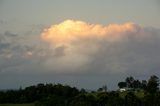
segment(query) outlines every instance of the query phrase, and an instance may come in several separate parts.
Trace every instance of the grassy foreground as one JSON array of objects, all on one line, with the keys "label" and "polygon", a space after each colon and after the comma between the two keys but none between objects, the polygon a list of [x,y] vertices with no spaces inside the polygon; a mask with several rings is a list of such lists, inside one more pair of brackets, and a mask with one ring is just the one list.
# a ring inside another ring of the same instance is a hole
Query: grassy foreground
[{"label": "grassy foreground", "polygon": [[0,106],[34,106],[34,104],[0,104]]}]

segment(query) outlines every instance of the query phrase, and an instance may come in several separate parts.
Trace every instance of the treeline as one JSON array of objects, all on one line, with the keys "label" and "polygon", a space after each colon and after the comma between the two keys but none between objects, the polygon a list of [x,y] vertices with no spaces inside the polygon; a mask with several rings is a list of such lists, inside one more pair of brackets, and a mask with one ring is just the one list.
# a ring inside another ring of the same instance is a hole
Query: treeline
[{"label": "treeline", "polygon": [[[83,89],[80,90],[74,87],[71,87],[67,85],[57,84],[40,84],[33,86],[27,87],[24,89],[14,90],[0,91],[0,104],[13,103],[35,103],[35,106],[160,106],[160,99],[159,82],[159,78],[156,76],[151,76],[149,80],[144,82],[146,83],[144,87],[141,86],[145,83],[141,83],[144,81],[138,81],[133,78],[134,77],[127,77],[125,81],[121,84],[126,86],[121,86],[120,81],[117,85],[121,88],[126,87],[128,88],[139,89],[139,91],[135,90],[131,90],[123,92],[115,91],[107,91],[107,86],[104,86],[100,88],[96,91],[88,92]],[[140,82],[137,87],[135,81]]]},{"label": "treeline", "polygon": [[159,78],[157,76],[153,75],[152,75],[148,81],[144,80],[141,81],[137,79],[135,79],[131,76],[126,78],[124,82],[123,81],[118,83],[119,88],[128,88],[130,90],[143,90],[149,93],[153,93],[159,90]]},{"label": "treeline", "polygon": [[0,91],[0,103],[30,103],[41,100],[48,98],[52,96],[62,97],[64,99],[70,98],[75,96],[79,94],[79,90],[77,88],[68,86],[66,84],[66,86],[59,84],[54,84],[56,85],[50,84],[39,84],[35,86],[26,87],[25,89],[14,90]]}]

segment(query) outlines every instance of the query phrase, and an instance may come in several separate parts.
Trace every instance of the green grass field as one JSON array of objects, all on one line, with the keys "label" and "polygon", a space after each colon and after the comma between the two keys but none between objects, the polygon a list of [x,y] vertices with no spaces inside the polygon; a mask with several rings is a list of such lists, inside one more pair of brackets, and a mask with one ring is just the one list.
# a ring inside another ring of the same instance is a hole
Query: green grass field
[{"label": "green grass field", "polygon": [[0,104],[0,106],[34,106],[34,104]]}]

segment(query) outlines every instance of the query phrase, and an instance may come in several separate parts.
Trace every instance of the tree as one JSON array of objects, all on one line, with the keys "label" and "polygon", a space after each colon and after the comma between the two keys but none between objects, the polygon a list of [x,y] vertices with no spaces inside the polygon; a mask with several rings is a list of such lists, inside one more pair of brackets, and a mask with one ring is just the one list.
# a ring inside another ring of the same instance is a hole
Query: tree
[{"label": "tree", "polygon": [[133,88],[133,85],[134,79],[131,75],[130,77],[127,77],[125,81],[126,81],[128,89],[129,88]]},{"label": "tree", "polygon": [[80,93],[86,93],[86,91],[83,87],[80,91]]},{"label": "tree", "polygon": [[107,85],[105,85],[103,86],[96,91],[103,92],[107,92]]},{"label": "tree", "polygon": [[122,88],[127,87],[127,83],[125,82],[119,82],[118,85],[119,88]]},{"label": "tree", "polygon": [[103,88],[104,92],[107,92],[107,85],[105,85],[101,88]]},{"label": "tree", "polygon": [[69,104],[68,106],[96,106],[96,100],[94,96],[90,94],[86,95],[87,94],[81,94],[79,95],[72,99],[72,100]]},{"label": "tree", "polygon": [[96,91],[101,92],[103,91],[103,88],[97,88],[99,89]]},{"label": "tree", "polygon": [[97,96],[97,102],[99,105],[100,106],[106,106],[108,102],[108,100],[109,98],[107,93],[99,93]]},{"label": "tree", "polygon": [[159,90],[158,85],[159,87],[159,78],[157,77],[158,76],[152,75],[148,81],[146,89],[147,93],[148,92],[151,94],[155,93]]},{"label": "tree", "polygon": [[147,86],[147,81],[146,80],[142,80],[141,87],[144,91],[145,90]]},{"label": "tree", "polygon": [[132,84],[133,86],[132,87],[136,89],[137,88],[141,88],[141,82],[138,80],[134,80]]},{"label": "tree", "polygon": [[136,96],[135,95],[133,92],[128,92],[126,96],[125,97],[125,106],[141,106],[141,102],[139,98]]}]

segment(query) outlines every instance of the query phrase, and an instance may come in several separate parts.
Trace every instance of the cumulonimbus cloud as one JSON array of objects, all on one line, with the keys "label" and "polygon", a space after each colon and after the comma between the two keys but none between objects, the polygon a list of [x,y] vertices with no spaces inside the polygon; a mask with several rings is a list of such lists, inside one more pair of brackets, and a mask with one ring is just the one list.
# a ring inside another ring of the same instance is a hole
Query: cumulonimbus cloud
[{"label": "cumulonimbus cloud", "polygon": [[[150,30],[153,28],[144,28],[137,24],[130,22],[122,24],[111,24],[107,25],[95,24],[91,24],[81,21],[67,20],[59,24],[54,25],[44,30],[41,36],[43,40],[48,42],[55,50],[59,50],[56,48],[61,48],[61,52],[63,52],[61,56],[55,59],[50,58],[46,64],[60,72],[67,72],[73,70],[77,72],[85,71],[89,71],[96,72],[96,70],[101,70],[101,72],[107,73],[111,72],[115,73],[120,72],[133,72],[134,68],[137,67],[136,72],[140,73],[155,67],[148,64],[156,64],[158,60],[154,57],[157,56],[160,51],[153,47],[160,44],[159,42],[160,38],[158,35],[159,32],[155,30]],[[154,54],[150,51],[156,51]]]},{"label": "cumulonimbus cloud", "polygon": [[[0,33],[0,79],[1,77],[0,83],[2,84],[14,75],[13,79],[16,79],[18,75],[25,79],[26,75],[28,77],[29,81],[34,79],[36,77],[29,75],[38,75],[40,80],[44,80],[41,75],[50,75],[53,82],[56,80],[61,81],[59,80],[67,81],[64,76],[69,75],[68,80],[69,81],[79,81],[80,78],[82,83],[89,79],[91,83],[95,82],[101,79],[102,82],[107,81],[112,84],[117,78],[117,82],[120,78],[130,75],[134,76],[138,76],[142,78],[145,76],[149,76],[153,74],[160,75],[159,68],[160,70],[160,30],[153,27],[142,27],[138,24],[136,24],[129,22],[122,24],[108,24],[110,25],[92,24],[81,21],[67,20],[61,23],[53,25],[47,28],[44,27],[44,30],[41,34],[41,28],[38,27],[38,32],[34,33],[25,33],[27,32],[20,33],[10,31],[6,33],[6,31]],[[17,82],[13,80],[14,83],[7,83],[10,84],[17,84]],[[26,34],[30,34],[30,36],[26,36]],[[74,78],[70,80],[70,76]],[[18,82],[22,80],[17,79]],[[61,75],[64,77],[59,78]],[[7,77],[3,75],[9,75]],[[79,79],[77,78],[79,75]]]},{"label": "cumulonimbus cloud", "polygon": [[[129,22],[122,24],[108,24],[110,25],[92,24],[81,21],[67,20],[61,23],[53,25],[51,27],[44,29],[40,36],[41,39],[39,39],[39,35],[35,37],[36,36],[28,37],[24,36],[24,39],[20,39],[19,42],[15,42],[18,38],[19,40],[19,36],[4,36],[6,40],[0,41],[1,47],[0,58],[7,58],[5,59],[1,59],[1,63],[5,64],[5,60],[7,60],[8,59],[13,67],[20,67],[20,65],[14,66],[15,60],[22,60],[17,64],[21,63],[22,66],[27,67],[32,67],[31,70],[36,70],[35,67],[38,68],[37,65],[41,64],[41,69],[36,69],[41,72],[48,73],[79,73],[83,72],[102,73],[120,73],[124,72],[129,73],[134,72],[136,73],[151,72],[152,69],[156,70],[159,66],[160,60],[159,53],[160,55],[160,33],[158,29],[152,28],[145,28],[140,26],[140,25]],[[32,66],[28,66],[30,62],[35,64]],[[13,46],[13,38],[14,37],[15,41]],[[4,69],[2,64],[3,71]]]}]

